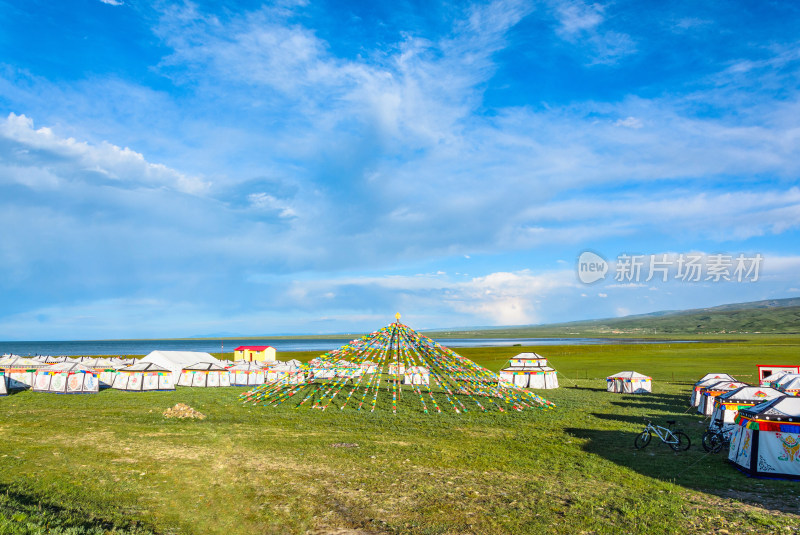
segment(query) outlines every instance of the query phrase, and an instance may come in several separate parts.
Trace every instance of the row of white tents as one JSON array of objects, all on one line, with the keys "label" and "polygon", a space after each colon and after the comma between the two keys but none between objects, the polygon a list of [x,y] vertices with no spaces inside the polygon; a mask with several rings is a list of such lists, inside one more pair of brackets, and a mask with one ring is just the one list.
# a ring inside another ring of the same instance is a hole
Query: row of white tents
[{"label": "row of white tents", "polygon": [[302,364],[295,360],[287,362],[273,361],[266,367],[254,362],[228,362],[219,360],[206,352],[154,351],[141,359],[58,359],[57,363],[53,357],[24,357],[9,355],[0,358],[0,395],[5,395],[9,390],[29,388],[38,392],[71,393],[97,393],[102,386],[127,391],[149,391],[174,390],[176,385],[198,387],[238,386],[253,386],[269,381],[276,381],[293,374]]},{"label": "row of white tents", "polygon": [[800,374],[782,372],[761,379],[759,386],[752,386],[738,381],[728,373],[709,373],[695,383],[690,402],[700,413],[711,417],[709,429],[719,431],[730,437],[728,460],[742,471],[752,476],[776,478],[800,478],[800,399],[797,386]]}]

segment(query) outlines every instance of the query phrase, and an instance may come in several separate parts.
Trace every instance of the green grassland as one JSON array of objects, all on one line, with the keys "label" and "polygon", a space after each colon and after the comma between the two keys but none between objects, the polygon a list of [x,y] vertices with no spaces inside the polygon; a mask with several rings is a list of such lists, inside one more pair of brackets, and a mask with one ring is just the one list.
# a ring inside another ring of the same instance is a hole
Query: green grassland
[{"label": "green grassland", "polygon": [[[726,371],[745,380],[755,380],[755,364],[800,364],[800,337],[764,336],[724,343],[466,348],[458,352],[495,371],[518,351],[539,351],[559,370],[562,389],[538,392],[558,405],[554,410],[423,414],[414,395],[403,394],[396,416],[384,407],[373,413],[298,408],[242,405],[237,398],[244,388],[193,389],[137,394],[107,390],[95,395],[53,395],[22,392],[0,399],[0,533],[423,533],[797,533],[800,525],[800,482],[749,479],[730,466],[723,455],[707,455],[698,444],[706,422],[687,406],[691,384],[705,372]],[[694,441],[690,451],[678,453],[655,442],[640,452],[632,447],[644,415],[659,421],[675,418]],[[605,392],[605,375],[631,368],[654,377],[652,395],[616,395]],[[166,420],[161,412],[181,401],[207,415],[205,420]],[[305,361],[317,353],[291,354]]]}]

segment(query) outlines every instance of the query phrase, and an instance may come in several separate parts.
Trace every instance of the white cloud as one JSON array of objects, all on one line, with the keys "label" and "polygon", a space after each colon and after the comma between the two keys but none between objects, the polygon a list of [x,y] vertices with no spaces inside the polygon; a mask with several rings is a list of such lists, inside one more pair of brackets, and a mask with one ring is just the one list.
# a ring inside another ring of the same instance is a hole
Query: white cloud
[{"label": "white cloud", "polygon": [[99,0],[104,4],[114,6],[120,6],[124,5],[124,2],[120,0]]},{"label": "white cloud", "polygon": [[[202,194],[208,190],[209,184],[197,177],[188,176],[161,164],[147,162],[143,155],[128,148],[121,148],[106,142],[96,145],[59,136],[49,127],[34,129],[33,119],[11,112],[4,121],[0,121],[0,137],[14,144],[14,151],[5,157],[15,163],[6,167],[6,178],[14,179],[31,187],[56,187],[64,180],[76,179],[89,180],[98,176],[110,183],[118,182],[147,187],[168,187],[185,193]],[[30,178],[21,178],[15,170],[24,165],[33,171]]]}]

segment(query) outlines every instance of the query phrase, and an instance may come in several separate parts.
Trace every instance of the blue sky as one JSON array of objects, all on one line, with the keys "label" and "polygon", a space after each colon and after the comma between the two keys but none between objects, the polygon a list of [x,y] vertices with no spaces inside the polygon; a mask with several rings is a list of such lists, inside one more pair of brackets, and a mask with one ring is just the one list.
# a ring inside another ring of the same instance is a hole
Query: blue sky
[{"label": "blue sky", "polygon": [[[71,2],[0,2],[0,297],[0,339],[80,339],[238,334],[316,333],[371,330],[390,322],[398,310],[412,328],[547,323],[800,295],[800,45],[800,8],[791,3],[507,1],[470,3],[398,2],[140,2],[87,0]],[[622,254],[667,259],[671,267],[668,281],[618,278]],[[705,267],[727,257],[726,279],[683,280],[676,275],[679,257],[699,254]],[[577,260],[588,249],[609,262],[607,277],[590,285],[578,279]],[[736,281],[734,258],[758,256],[758,273]]]}]

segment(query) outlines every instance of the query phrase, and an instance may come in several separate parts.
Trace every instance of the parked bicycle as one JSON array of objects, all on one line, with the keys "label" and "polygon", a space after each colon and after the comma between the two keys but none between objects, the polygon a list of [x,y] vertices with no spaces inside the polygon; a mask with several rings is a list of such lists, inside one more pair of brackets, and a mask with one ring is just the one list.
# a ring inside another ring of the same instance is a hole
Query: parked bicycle
[{"label": "parked bicycle", "polygon": [[722,420],[718,419],[713,423],[717,424],[713,428],[709,428],[703,435],[702,440],[702,444],[705,451],[712,453],[718,453],[726,447],[729,447],[733,429],[726,429],[723,425]]},{"label": "parked bicycle", "polygon": [[668,427],[653,425],[651,421],[647,419],[647,424],[644,429],[635,439],[634,444],[637,449],[644,449],[650,442],[653,435],[657,436],[663,443],[667,444],[675,451],[683,451],[688,450],[691,444],[691,440],[683,431],[671,428],[677,422],[673,420],[666,421]]}]

